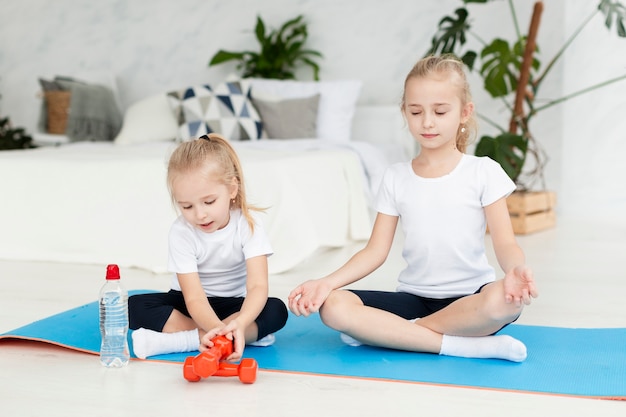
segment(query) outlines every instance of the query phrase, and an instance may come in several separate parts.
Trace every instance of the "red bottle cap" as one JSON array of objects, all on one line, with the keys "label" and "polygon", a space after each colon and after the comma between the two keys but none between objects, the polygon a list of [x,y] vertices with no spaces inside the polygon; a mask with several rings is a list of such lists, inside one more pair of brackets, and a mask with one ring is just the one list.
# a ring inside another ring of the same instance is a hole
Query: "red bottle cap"
[{"label": "red bottle cap", "polygon": [[120,278],[119,268],[118,265],[114,264],[110,264],[107,266],[106,275],[106,280],[119,280]]}]

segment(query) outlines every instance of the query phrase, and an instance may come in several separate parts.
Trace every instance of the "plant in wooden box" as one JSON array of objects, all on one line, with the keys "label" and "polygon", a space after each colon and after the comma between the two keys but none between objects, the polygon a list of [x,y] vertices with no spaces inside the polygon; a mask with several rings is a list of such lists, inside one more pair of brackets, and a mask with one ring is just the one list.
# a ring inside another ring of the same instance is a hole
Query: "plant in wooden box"
[{"label": "plant in wooden box", "polygon": [[[476,145],[475,155],[488,156],[500,163],[518,188],[507,200],[515,233],[527,233],[553,226],[555,222],[554,206],[555,194],[549,191],[531,191],[535,182],[540,181],[545,190],[543,171],[546,160],[545,154],[531,133],[529,123],[537,113],[574,97],[618,81],[626,79],[626,74],[594,85],[538,105],[536,98],[540,87],[555,64],[581,31],[597,13],[603,14],[606,27],[610,30],[615,26],[618,37],[626,37],[626,9],[620,1],[610,0],[600,0],[590,14],[571,35],[544,68],[537,57],[539,49],[536,42],[543,6],[543,1],[535,1],[528,33],[521,33],[513,0],[507,0],[517,38],[512,43],[498,37],[489,43],[484,41],[472,31],[468,10],[464,7],[457,8],[454,16],[446,16],[441,19],[427,54],[450,53],[458,55],[472,72],[476,68],[484,83],[485,90],[494,98],[501,99],[510,113],[508,125],[504,128],[485,115],[477,114],[481,119],[499,131],[497,136],[482,136]],[[466,48],[467,34],[473,35],[483,46],[480,53]],[[463,4],[476,3],[489,3],[494,0],[461,0]]]},{"label": "plant in wooden box", "polygon": [[253,77],[279,79],[295,79],[295,71],[301,64],[310,67],[313,71],[314,80],[319,80],[319,66],[314,59],[322,57],[320,52],[310,49],[305,49],[304,45],[308,37],[307,23],[303,21],[303,16],[299,15],[283,24],[280,28],[267,31],[264,21],[258,16],[254,32],[257,40],[260,45],[260,51],[246,51],[236,52],[220,50],[210,59],[209,66],[217,65],[232,60],[238,61],[237,69],[243,70],[243,77]]}]

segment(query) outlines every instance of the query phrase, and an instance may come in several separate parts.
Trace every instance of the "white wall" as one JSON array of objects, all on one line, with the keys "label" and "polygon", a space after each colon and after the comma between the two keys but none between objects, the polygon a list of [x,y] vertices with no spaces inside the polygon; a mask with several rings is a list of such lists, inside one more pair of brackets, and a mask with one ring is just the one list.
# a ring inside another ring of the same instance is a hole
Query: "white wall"
[{"label": "white wall", "polygon": [[[321,77],[326,80],[356,78],[364,82],[360,104],[397,104],[404,76],[414,62],[426,52],[438,20],[461,5],[461,0],[418,1],[390,0],[383,2],[371,0],[151,0],[56,0],[0,0],[0,113],[9,115],[15,124],[35,129],[39,104],[37,78],[97,71],[113,73],[117,78],[123,107],[150,94],[202,82],[218,82],[234,70],[234,64],[208,68],[207,61],[220,48],[238,50],[257,47],[251,31],[258,13],[272,28],[301,12],[309,23],[310,46],[323,53]],[[626,212],[625,170],[622,155],[626,154],[626,81],[541,113],[534,120],[533,131],[550,156],[547,171],[547,186],[559,192],[561,213]],[[558,97],[604,79],[626,72],[626,40],[608,36],[599,17],[582,34],[542,88],[541,97]],[[546,0],[538,42],[541,48],[540,60],[546,63],[584,16],[594,10],[595,0]],[[474,28],[482,38],[491,39],[493,34],[509,39],[514,34],[505,0],[488,6],[472,5]],[[471,77],[477,108],[484,113],[502,112],[502,106],[486,97],[476,77]],[[516,0],[523,32],[527,29],[532,5],[529,0]],[[310,79],[311,73],[305,70],[299,74],[301,79]],[[477,13],[490,6],[490,13]],[[483,123],[484,134],[491,130]]]},{"label": "white wall", "polygon": [[[563,145],[559,156],[562,161],[561,174],[562,178],[561,197],[562,205],[566,205],[570,214],[587,215],[603,218],[615,218],[622,224],[626,223],[626,81],[622,81],[565,103],[562,131]],[[626,39],[617,37],[606,30],[601,16],[595,16],[565,56],[566,70],[563,75],[564,92],[574,92],[595,84],[599,81],[611,79],[626,73]],[[569,5],[565,28],[572,32],[589,12],[588,7]],[[604,30],[593,30],[600,27]]]}]

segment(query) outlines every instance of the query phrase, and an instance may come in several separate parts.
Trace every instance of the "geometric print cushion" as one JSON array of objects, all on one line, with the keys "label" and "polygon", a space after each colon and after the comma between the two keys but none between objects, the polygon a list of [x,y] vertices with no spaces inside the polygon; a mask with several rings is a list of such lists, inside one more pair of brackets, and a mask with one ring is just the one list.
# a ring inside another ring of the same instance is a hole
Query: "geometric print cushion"
[{"label": "geometric print cushion", "polygon": [[168,101],[179,126],[178,133],[178,141],[184,141],[196,138],[209,133],[218,133],[230,140],[256,140],[264,136],[262,121],[251,100],[251,82],[241,80],[222,83],[213,88],[209,85],[199,85],[180,90],[167,93]]}]

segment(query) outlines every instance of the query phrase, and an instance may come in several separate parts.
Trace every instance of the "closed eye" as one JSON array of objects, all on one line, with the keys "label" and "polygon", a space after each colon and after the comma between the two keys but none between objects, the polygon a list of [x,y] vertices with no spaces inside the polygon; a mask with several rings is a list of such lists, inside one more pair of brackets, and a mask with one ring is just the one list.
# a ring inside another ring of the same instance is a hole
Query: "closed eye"
[{"label": "closed eye", "polygon": [[213,202],[214,204],[216,200],[215,199],[213,200],[205,201],[204,204],[209,205],[213,204]]}]

